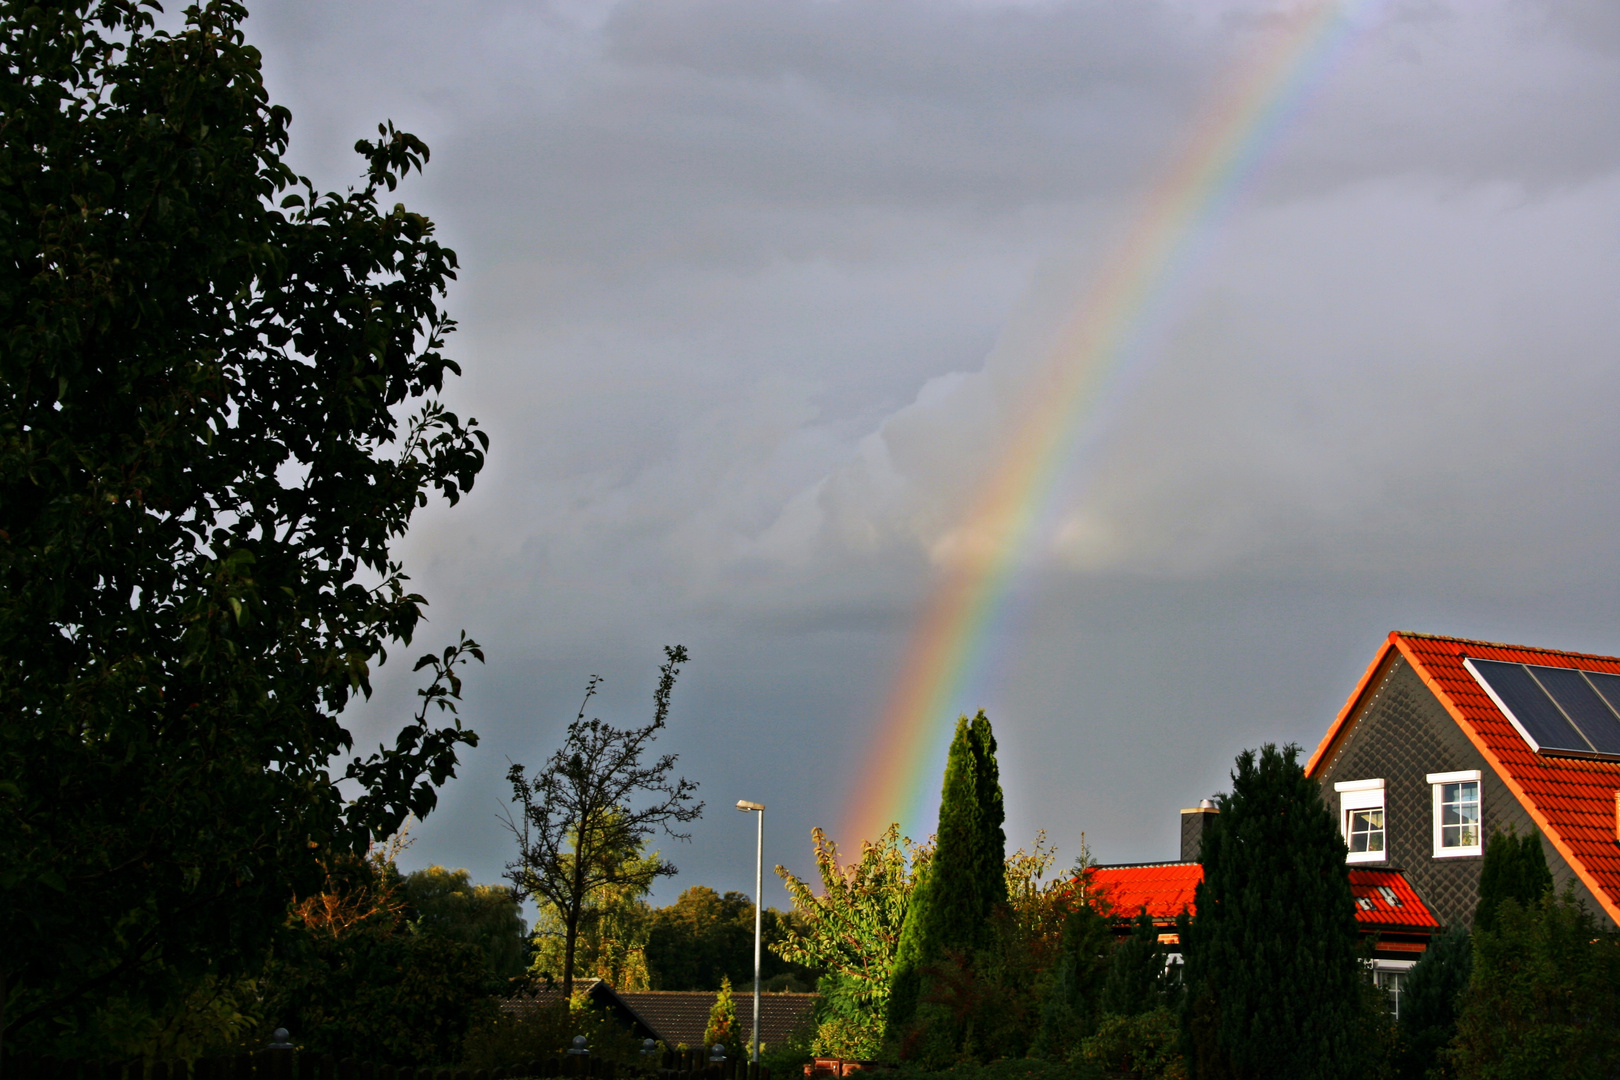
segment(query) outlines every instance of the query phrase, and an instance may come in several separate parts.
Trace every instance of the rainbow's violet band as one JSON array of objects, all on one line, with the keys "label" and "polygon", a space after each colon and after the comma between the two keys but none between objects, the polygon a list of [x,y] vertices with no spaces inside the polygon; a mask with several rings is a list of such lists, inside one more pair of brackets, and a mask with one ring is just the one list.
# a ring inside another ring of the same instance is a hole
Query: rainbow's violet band
[{"label": "rainbow's violet band", "polygon": [[1003,630],[1008,599],[1048,517],[1056,490],[1128,367],[1145,365],[1153,357],[1143,341],[1165,313],[1167,295],[1184,274],[1200,238],[1220,221],[1302,108],[1357,26],[1365,24],[1367,2],[1328,0],[1276,29],[1264,52],[1244,65],[1231,89],[1197,127],[1193,142],[1152,191],[1133,227],[1094,286],[1079,300],[1062,335],[1035,381],[1008,442],[954,533],[953,556],[920,615],[873,738],[873,746],[839,834],[846,845],[876,839],[892,821],[919,840],[930,831],[944,752],[958,713],[970,713],[982,703],[967,700],[986,673],[989,656]]}]

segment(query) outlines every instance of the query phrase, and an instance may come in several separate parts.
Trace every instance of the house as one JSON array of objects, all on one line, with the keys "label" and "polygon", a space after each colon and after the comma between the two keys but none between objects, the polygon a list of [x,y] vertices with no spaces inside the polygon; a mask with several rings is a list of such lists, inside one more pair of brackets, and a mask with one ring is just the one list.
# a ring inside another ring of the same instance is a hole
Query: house
[{"label": "house", "polygon": [[1484,843],[1494,829],[1538,830],[1557,889],[1570,885],[1590,910],[1614,927],[1620,920],[1620,659],[1395,631],[1390,634],[1305,767],[1336,814],[1356,868],[1399,868],[1443,925],[1469,925],[1477,902]]},{"label": "house", "polygon": [[[1373,939],[1371,956],[1376,982],[1391,991],[1392,1007],[1398,1016],[1399,996],[1407,973],[1442,926],[1399,868],[1351,866],[1348,871],[1357,927],[1363,939]],[[1196,841],[1191,841],[1185,823],[1192,814],[1201,815],[1200,833],[1215,810],[1207,806],[1182,812],[1184,821],[1182,862],[1098,866],[1091,882],[1114,910],[1116,933],[1129,933],[1129,924],[1144,908],[1158,929],[1160,942],[1172,946],[1180,945],[1175,923],[1182,910],[1196,914],[1195,891],[1204,876]],[[1179,962],[1179,954],[1172,953],[1172,962]]]},{"label": "house", "polygon": [[[1440,927],[1470,924],[1477,904],[1485,841],[1496,829],[1537,830],[1557,889],[1572,887],[1578,899],[1612,927],[1620,927],[1620,658],[1394,631],[1384,643],[1304,768],[1319,783],[1345,838],[1358,927],[1377,935],[1374,960],[1379,982],[1395,991],[1396,1004],[1404,974]],[[1161,941],[1173,944],[1175,915],[1193,908],[1194,889],[1202,878],[1198,847],[1217,810],[1208,800],[1182,813],[1180,862],[1099,867],[1095,879],[1121,916],[1119,929],[1144,906],[1161,929]]]}]

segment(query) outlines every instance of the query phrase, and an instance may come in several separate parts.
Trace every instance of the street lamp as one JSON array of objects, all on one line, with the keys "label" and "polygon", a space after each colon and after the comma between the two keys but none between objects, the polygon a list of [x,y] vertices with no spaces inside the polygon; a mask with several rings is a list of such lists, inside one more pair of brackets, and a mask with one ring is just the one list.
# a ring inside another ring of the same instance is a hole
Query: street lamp
[{"label": "street lamp", "polygon": [[754,939],[754,968],[752,1045],[751,1062],[757,1066],[759,1061],[761,970],[761,926],[763,816],[765,805],[745,800],[739,800],[735,807],[741,812],[757,813],[755,934]]}]

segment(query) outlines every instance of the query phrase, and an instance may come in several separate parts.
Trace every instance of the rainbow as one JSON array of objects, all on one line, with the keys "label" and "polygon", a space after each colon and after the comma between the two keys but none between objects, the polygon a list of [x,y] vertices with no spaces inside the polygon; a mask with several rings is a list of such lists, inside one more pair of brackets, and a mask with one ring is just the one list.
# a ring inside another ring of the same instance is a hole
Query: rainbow
[{"label": "rainbow", "polygon": [[1175,286],[1189,268],[1200,238],[1226,215],[1351,37],[1355,0],[1328,0],[1280,24],[1264,51],[1241,68],[1174,165],[1155,186],[1108,267],[1078,305],[1036,379],[1011,440],[981,484],[953,536],[953,554],[918,619],[875,735],[865,771],[839,834],[847,840],[876,838],[892,821],[917,838],[929,832],[944,750],[956,715],[978,706],[963,699],[988,667],[1007,605],[1071,460],[1093,430],[1131,360],[1146,362],[1151,352],[1144,340]]}]

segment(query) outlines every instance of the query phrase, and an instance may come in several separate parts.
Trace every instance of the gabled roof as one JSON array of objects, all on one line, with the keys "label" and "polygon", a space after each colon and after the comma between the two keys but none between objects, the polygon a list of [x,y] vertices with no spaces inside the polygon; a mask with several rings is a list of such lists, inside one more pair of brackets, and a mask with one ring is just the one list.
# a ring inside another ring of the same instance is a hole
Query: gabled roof
[{"label": "gabled roof", "polygon": [[[1160,923],[1171,921],[1185,908],[1189,913],[1195,913],[1194,896],[1197,885],[1204,879],[1201,863],[1188,862],[1097,867],[1093,872],[1093,884],[1113,905],[1116,917],[1133,918],[1145,906],[1151,918]],[[1398,869],[1347,868],[1352,895],[1356,898],[1356,921],[1363,931],[1400,928],[1427,931],[1438,929],[1438,921]]]},{"label": "gabled roof", "polygon": [[1516,796],[1546,837],[1614,920],[1620,923],[1620,845],[1616,841],[1616,800],[1620,787],[1620,762],[1536,754],[1464,666],[1464,659],[1492,660],[1620,674],[1620,658],[1392,631],[1305,768],[1313,778],[1359,715],[1359,706],[1379,670],[1394,652],[1405,658],[1506,787]]},{"label": "gabled roof", "polygon": [[[693,1048],[702,1047],[710,1011],[719,995],[712,991],[633,991],[616,993],[616,998],[639,1023],[672,1048],[680,1043]],[[761,993],[760,1004],[760,1039],[767,1048],[784,1043],[802,1025],[810,1019],[819,995],[812,993],[778,993]],[[733,992],[736,1017],[743,1032],[742,1041],[746,1042],[751,1033],[753,1000],[751,987],[746,991],[738,989]]]}]

